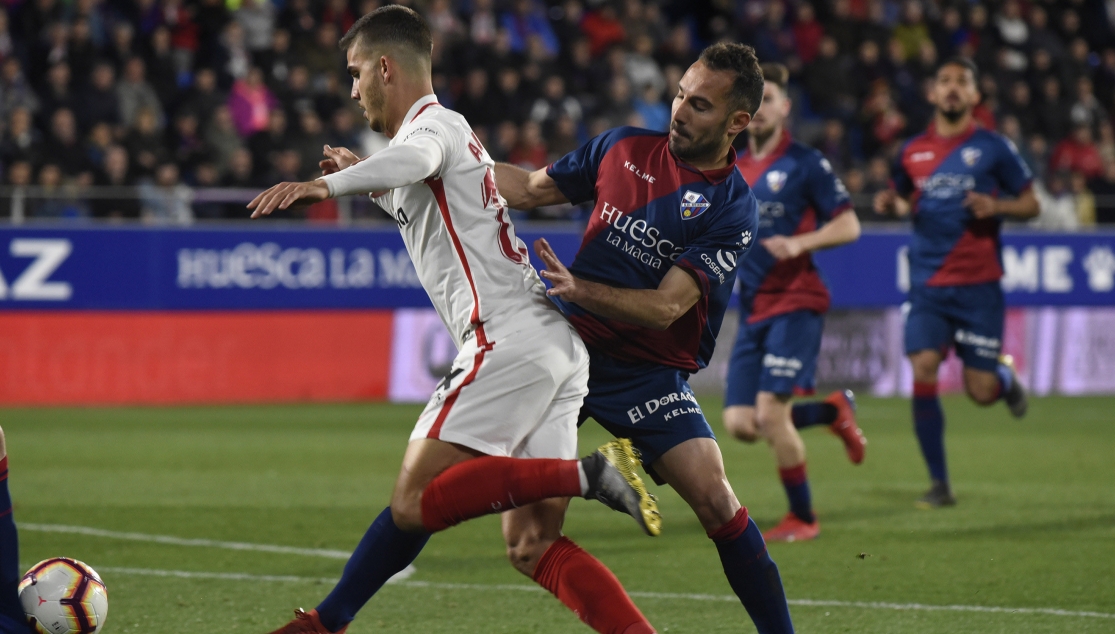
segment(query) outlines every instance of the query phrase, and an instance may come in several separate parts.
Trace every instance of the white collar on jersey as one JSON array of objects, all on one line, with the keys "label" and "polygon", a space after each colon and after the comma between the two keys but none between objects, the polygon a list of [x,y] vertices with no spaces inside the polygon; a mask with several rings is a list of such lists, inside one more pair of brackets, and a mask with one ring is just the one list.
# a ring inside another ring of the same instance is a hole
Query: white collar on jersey
[{"label": "white collar on jersey", "polygon": [[402,125],[409,124],[427,105],[438,103],[438,100],[436,94],[429,94],[418,99],[410,108],[404,118]]}]

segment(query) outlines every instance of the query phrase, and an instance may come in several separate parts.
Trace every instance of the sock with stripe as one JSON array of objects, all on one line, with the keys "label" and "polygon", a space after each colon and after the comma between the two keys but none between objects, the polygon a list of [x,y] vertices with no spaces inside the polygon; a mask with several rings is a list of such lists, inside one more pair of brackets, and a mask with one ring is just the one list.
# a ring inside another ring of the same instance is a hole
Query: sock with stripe
[{"label": "sock with stripe", "polygon": [[811,505],[811,494],[807,476],[805,462],[793,467],[779,469],[779,474],[790,504],[790,511],[803,522],[812,523],[816,520]]},{"label": "sock with stripe", "polygon": [[761,533],[756,525],[748,516],[746,507],[740,509],[732,520],[708,535],[716,545],[726,575],[730,585],[747,611],[760,634],[776,634],[793,633],[793,628],[784,591],[777,566],[770,557]]},{"label": "sock with stripe", "polygon": [[943,436],[944,434],[945,421],[938,394],[938,384],[915,382],[914,386],[913,407],[914,427],[921,451],[932,479],[941,482],[948,482]]},{"label": "sock with stripe", "polygon": [[564,536],[550,546],[539,560],[532,577],[537,583],[552,593],[587,625],[597,632],[604,634],[654,634],[654,629],[631,600],[614,574],[601,562]]},{"label": "sock with stripe", "polygon": [[836,420],[838,413],[836,407],[830,403],[821,402],[795,403],[791,409],[791,416],[794,427],[799,430],[818,425],[830,425]]},{"label": "sock with stripe", "polygon": [[423,525],[429,533],[437,532],[472,518],[500,512],[553,497],[575,497],[583,494],[579,460],[527,459],[485,456],[464,461],[442,472],[424,490],[421,497],[421,509]]},{"label": "sock with stripe", "polygon": [[317,608],[321,623],[332,632],[336,632],[354,619],[356,614],[389,579],[412,563],[429,539],[429,533],[416,534],[403,531],[394,524],[390,507],[387,507],[376,519],[368,529],[347,563],[340,581]]},{"label": "sock with stripe", "polygon": [[1009,367],[999,362],[995,371],[998,378],[1000,387],[998,397],[1001,399],[1005,397],[1008,392],[1012,389],[1014,382],[1014,375]]},{"label": "sock with stripe", "polygon": [[22,576],[19,567],[18,538],[16,526],[14,522],[12,504],[8,486],[8,457],[4,456],[0,461],[0,615],[21,624],[26,624],[26,617],[18,598],[18,585]]}]

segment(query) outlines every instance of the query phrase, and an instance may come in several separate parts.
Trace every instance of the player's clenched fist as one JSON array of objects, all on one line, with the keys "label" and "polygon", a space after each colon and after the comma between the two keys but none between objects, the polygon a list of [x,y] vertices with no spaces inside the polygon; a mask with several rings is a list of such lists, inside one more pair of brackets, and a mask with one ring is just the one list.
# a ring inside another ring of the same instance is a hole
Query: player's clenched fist
[{"label": "player's clenched fist", "polygon": [[326,158],[318,163],[323,175],[328,175],[345,169],[362,160],[352,152],[346,148],[334,148],[329,145],[325,145],[323,149],[323,153]]},{"label": "player's clenched fist", "polygon": [[873,208],[876,213],[882,215],[893,215],[901,217],[905,216],[909,211],[909,207],[905,200],[900,197],[895,190],[888,189],[877,192],[873,200]]},{"label": "player's clenched fist", "polygon": [[325,182],[319,179],[314,181],[297,183],[285,182],[276,185],[261,193],[246,206],[252,210],[251,218],[258,218],[262,216],[271,214],[275,209],[285,209],[304,206],[323,201],[330,197],[329,189]]},{"label": "player's clenched fist", "polygon": [[992,196],[972,191],[969,191],[966,196],[964,204],[972,213],[977,219],[988,218],[996,215],[996,201]]}]

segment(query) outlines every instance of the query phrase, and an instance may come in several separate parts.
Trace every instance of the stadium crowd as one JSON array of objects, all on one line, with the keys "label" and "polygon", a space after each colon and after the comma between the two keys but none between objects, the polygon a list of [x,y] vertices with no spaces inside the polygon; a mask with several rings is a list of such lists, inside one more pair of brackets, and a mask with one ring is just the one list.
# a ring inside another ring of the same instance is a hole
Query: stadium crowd
[{"label": "stadium crowd", "polygon": [[[857,199],[862,218],[882,221],[870,211],[869,194],[887,186],[891,160],[905,139],[925,128],[933,111],[923,95],[939,61],[958,54],[973,58],[981,68],[979,120],[1009,137],[1036,174],[1042,212],[1035,224],[1055,230],[1115,222],[1115,3],[1098,0],[1005,0],[982,3],[956,0],[662,0],[415,0],[405,3],[425,14],[434,32],[434,83],[440,102],[466,116],[495,159],[538,169],[606,128],[624,124],[666,130],[674,86],[704,44],[725,38],[752,44],[763,61],[779,61],[791,68],[795,135],[823,151]],[[313,177],[325,143],[368,153],[384,143],[369,131],[348,94],[350,83],[336,42],[359,16],[383,4],[378,0],[5,0],[0,7],[0,215],[21,217],[138,218],[168,222],[245,217],[243,202],[197,195],[197,188],[255,189],[278,182]],[[337,204],[332,200],[295,215],[326,221],[337,218]],[[533,218],[568,217],[569,209],[533,211]]]}]

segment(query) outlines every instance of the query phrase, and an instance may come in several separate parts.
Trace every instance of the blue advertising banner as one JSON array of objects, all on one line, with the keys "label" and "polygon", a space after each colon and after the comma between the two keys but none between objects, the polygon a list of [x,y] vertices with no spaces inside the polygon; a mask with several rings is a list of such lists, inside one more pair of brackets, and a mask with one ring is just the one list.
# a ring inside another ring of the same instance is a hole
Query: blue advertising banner
[{"label": "blue advertising banner", "polygon": [[[91,310],[233,310],[421,307],[430,306],[397,231],[388,228],[296,229],[264,226],[260,228],[105,228],[9,227],[0,229],[0,310],[36,309]],[[1010,305],[1115,306],[1115,233],[1053,234],[1018,232],[1003,235],[1004,287]],[[904,232],[867,231],[857,243],[815,255],[833,294],[834,308],[894,306],[902,302],[909,283],[905,256],[908,237]],[[580,245],[579,231],[533,228],[519,233],[528,244],[543,233],[563,260],[569,263]]]}]

